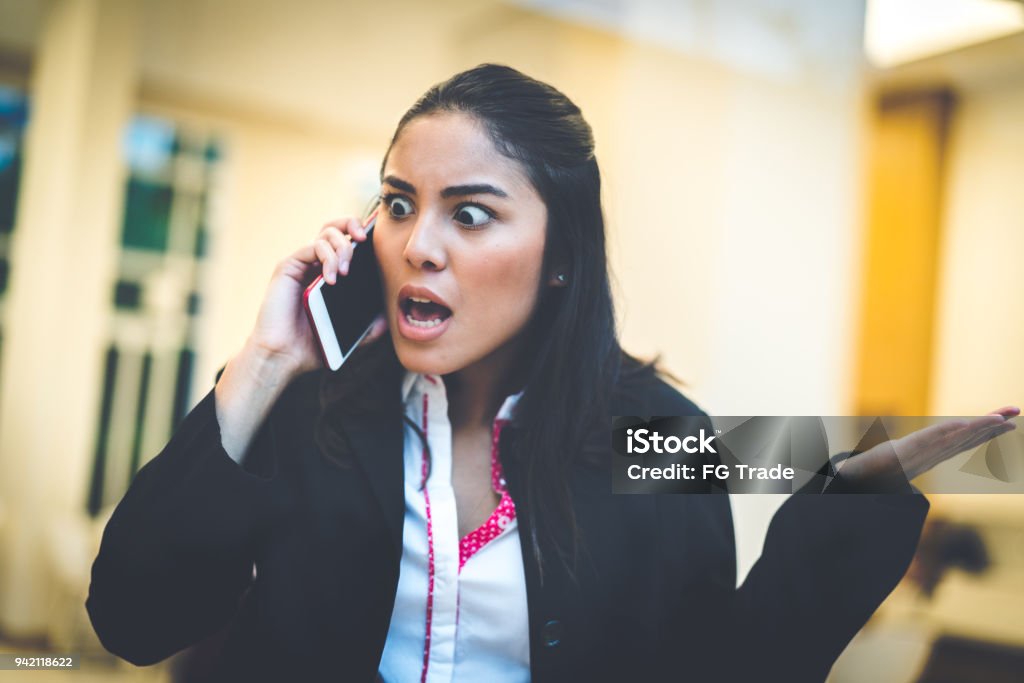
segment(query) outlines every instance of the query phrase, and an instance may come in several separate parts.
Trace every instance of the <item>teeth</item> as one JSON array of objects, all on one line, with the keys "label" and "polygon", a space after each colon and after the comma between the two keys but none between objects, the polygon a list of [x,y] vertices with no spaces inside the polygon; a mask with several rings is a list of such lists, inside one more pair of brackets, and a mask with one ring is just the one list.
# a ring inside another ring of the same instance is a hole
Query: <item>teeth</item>
[{"label": "teeth", "polygon": [[435,319],[427,321],[414,320],[410,315],[406,314],[405,317],[408,322],[415,327],[424,328],[432,328],[440,325],[443,321],[440,319]]},{"label": "teeth", "polygon": [[410,300],[414,302],[425,303],[434,303],[433,301],[429,299],[413,297],[409,297],[409,301]]}]

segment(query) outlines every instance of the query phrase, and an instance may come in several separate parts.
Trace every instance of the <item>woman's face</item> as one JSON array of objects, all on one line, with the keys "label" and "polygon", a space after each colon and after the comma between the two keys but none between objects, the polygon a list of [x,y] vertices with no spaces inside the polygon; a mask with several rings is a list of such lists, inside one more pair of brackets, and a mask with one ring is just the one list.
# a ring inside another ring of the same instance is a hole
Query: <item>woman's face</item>
[{"label": "woman's face", "polygon": [[[386,161],[374,241],[382,276],[388,322],[397,355],[404,368],[421,373],[448,374],[484,361],[502,371],[536,305],[542,283],[541,263],[544,250],[547,215],[546,207],[516,162],[500,154],[477,121],[464,113],[443,113],[421,116],[408,123],[392,147]],[[428,299],[436,303],[414,301]]]}]

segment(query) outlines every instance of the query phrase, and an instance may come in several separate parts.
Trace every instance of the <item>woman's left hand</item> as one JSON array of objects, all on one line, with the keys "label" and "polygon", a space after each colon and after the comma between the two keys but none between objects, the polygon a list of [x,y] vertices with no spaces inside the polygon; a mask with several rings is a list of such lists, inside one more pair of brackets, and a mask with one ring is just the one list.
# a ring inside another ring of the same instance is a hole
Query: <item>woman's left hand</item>
[{"label": "woman's left hand", "polygon": [[840,464],[838,470],[843,478],[852,483],[873,479],[902,475],[909,481],[946,460],[1016,428],[1015,424],[1008,420],[1020,414],[1020,408],[1013,406],[1006,406],[981,417],[951,420],[935,424],[894,440],[887,441],[863,452],[850,457]]}]

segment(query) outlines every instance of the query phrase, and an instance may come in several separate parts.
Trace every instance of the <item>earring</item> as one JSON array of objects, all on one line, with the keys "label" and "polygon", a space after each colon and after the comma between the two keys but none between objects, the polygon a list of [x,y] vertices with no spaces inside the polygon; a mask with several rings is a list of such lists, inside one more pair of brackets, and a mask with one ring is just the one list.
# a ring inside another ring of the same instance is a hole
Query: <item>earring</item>
[{"label": "earring", "polygon": [[564,283],[568,280],[566,274],[562,273],[557,273],[556,277],[559,282]]}]

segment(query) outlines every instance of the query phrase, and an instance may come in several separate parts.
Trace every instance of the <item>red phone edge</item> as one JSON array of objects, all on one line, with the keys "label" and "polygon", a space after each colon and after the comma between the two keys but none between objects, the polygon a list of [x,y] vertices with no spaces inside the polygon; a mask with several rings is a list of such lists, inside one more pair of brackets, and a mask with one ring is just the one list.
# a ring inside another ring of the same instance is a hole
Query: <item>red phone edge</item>
[{"label": "red phone edge", "polygon": [[[323,275],[321,272],[305,289],[303,295],[303,306],[312,331],[316,339],[319,353],[324,366],[329,368],[329,364],[323,344],[314,321],[312,313],[309,306],[309,295],[319,281],[323,279]],[[376,218],[379,209],[375,209],[362,223],[363,227],[367,226],[372,221]]]}]

